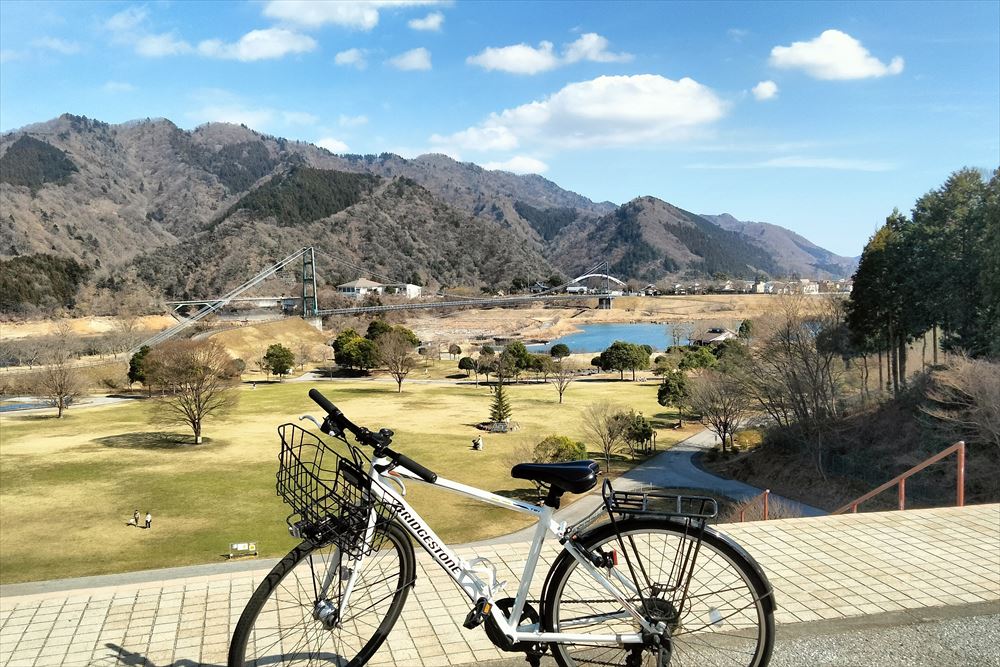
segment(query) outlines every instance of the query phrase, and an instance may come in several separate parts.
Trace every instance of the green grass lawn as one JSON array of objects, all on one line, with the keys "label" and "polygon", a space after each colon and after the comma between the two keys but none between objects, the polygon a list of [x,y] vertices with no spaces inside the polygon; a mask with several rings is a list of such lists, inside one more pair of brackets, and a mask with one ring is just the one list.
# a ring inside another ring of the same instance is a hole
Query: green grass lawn
[{"label": "green grass lawn", "polygon": [[[580,414],[589,403],[604,400],[657,418],[662,425],[674,417],[657,404],[654,383],[578,381],[568,388],[564,405],[558,405],[556,389],[547,385],[514,385],[509,393],[520,430],[509,434],[485,434],[485,452],[471,452],[470,443],[478,432],[472,425],[487,418],[491,393],[484,387],[405,383],[400,395],[391,383],[361,381],[270,384],[239,390],[239,406],[227,416],[208,420],[205,445],[192,446],[184,430],[152,422],[156,401],[141,400],[103,407],[69,409],[62,421],[49,416],[3,414],[0,423],[0,582],[7,583],[88,575],[220,561],[230,542],[256,540],[264,556],[282,555],[294,544],[283,522],[288,510],[273,490],[278,448],[276,426],[306,413],[321,415],[306,393],[316,385],[356,423],[395,430],[394,446],[445,477],[496,492],[526,496],[532,485],[509,477],[511,451],[554,433],[583,439]],[[412,483],[408,498],[447,542],[466,542],[506,533],[526,525],[521,516]],[[153,513],[153,529],[145,530],[125,526],[134,508]],[[686,434],[668,429],[658,431],[659,449]],[[612,475],[631,464],[621,459],[613,466]]]}]

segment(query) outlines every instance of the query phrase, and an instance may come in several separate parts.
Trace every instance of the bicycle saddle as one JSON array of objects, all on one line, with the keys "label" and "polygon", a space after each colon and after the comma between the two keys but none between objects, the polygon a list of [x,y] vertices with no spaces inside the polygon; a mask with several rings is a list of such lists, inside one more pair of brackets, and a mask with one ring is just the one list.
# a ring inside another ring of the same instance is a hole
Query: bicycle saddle
[{"label": "bicycle saddle", "polygon": [[511,471],[512,478],[530,480],[548,484],[570,493],[582,493],[588,491],[596,485],[599,466],[595,461],[587,460],[553,463],[523,463],[515,465]]}]

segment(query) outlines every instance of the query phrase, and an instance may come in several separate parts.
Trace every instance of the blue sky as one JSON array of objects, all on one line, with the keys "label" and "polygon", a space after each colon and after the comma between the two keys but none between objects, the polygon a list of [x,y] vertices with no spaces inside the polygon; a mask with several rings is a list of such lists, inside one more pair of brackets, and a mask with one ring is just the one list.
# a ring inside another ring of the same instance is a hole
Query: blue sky
[{"label": "blue sky", "polygon": [[112,122],[163,116],[188,129],[208,121],[241,122],[266,133],[319,143],[337,152],[418,154],[438,151],[492,168],[538,173],[590,198],[620,203],[641,195],[654,195],[688,210],[782,224],[838,254],[856,255],[894,206],[908,211],[915,199],[964,165],[993,169],[1000,163],[1000,3],[790,3],[327,2],[290,0],[241,2],[21,3],[0,1],[0,128],[6,131],[68,112]]}]

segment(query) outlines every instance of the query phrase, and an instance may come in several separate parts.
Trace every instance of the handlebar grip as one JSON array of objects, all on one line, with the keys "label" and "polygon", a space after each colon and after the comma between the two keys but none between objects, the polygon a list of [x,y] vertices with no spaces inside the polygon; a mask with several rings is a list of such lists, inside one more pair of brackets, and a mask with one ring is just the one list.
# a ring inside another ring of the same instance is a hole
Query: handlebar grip
[{"label": "handlebar grip", "polygon": [[343,414],[343,412],[338,408],[316,389],[314,388],[309,390],[309,397],[328,413],[328,420],[332,420],[341,431],[346,430],[351,432],[357,437],[361,430]]},{"label": "handlebar grip", "polygon": [[403,454],[396,453],[395,460],[409,470],[425,481],[431,483],[437,482],[437,474]]},{"label": "handlebar grip", "polygon": [[341,411],[322,394],[316,389],[314,388],[309,390],[308,396],[330,415],[338,414]]}]

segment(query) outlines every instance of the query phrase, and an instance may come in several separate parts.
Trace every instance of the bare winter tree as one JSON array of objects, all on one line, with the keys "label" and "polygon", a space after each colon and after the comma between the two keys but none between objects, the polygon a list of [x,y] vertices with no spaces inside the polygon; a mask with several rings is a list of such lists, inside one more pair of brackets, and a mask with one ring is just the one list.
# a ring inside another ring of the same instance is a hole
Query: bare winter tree
[{"label": "bare winter tree", "polygon": [[82,393],[83,384],[77,362],[79,340],[68,321],[61,320],[56,323],[56,333],[48,339],[40,349],[38,359],[42,365],[36,377],[36,392],[52,401],[57,410],[57,417],[61,418],[73,400]]},{"label": "bare winter tree", "polygon": [[114,328],[110,340],[112,353],[116,356],[121,353],[131,350],[141,341],[141,318],[135,311],[123,308],[116,316],[114,320]]},{"label": "bare winter tree", "polygon": [[297,344],[295,353],[297,366],[301,370],[307,362],[308,363],[312,358],[312,346],[306,342],[301,342]]},{"label": "bare winter tree", "polygon": [[401,387],[404,380],[417,363],[412,354],[413,348],[411,340],[402,332],[394,330],[380,335],[377,342],[377,352],[380,363],[385,366],[397,383],[397,391],[401,393]]},{"label": "bare winter tree", "polygon": [[937,421],[945,430],[954,433],[954,437],[973,442],[1000,448],[1000,364],[981,359],[972,359],[962,356],[950,357],[945,368],[934,372],[926,395],[931,403],[921,409]]},{"label": "bare winter tree", "polygon": [[805,437],[819,472],[824,475],[823,457],[827,441],[831,435],[828,431],[839,411],[839,402],[842,397],[844,368],[841,351],[832,342],[833,334],[842,322],[841,303],[830,300],[817,312],[807,310],[802,296],[791,295],[780,299],[778,312],[770,319],[762,320],[757,332],[757,343],[740,374],[744,390],[775,423],[784,427],[795,425]]},{"label": "bare winter tree", "polygon": [[627,421],[621,418],[622,411],[606,402],[602,402],[590,405],[583,413],[582,421],[584,433],[599,447],[605,459],[606,465],[605,472],[610,471],[610,461],[611,455],[622,451],[627,447],[624,438]]},{"label": "bare winter tree", "polygon": [[692,382],[688,403],[693,411],[702,415],[708,421],[708,428],[721,439],[723,451],[726,451],[727,439],[731,444],[734,433],[741,423],[749,414],[751,402],[744,389],[739,382],[730,376],[716,371],[706,371]]},{"label": "bare winter tree", "polygon": [[146,358],[146,374],[156,386],[162,388],[161,407],[156,418],[171,423],[186,423],[192,430],[196,444],[202,444],[203,421],[209,416],[223,413],[235,405],[236,395],[233,388],[238,379],[238,373],[233,360],[221,345],[213,341],[196,341],[186,340],[167,342],[153,349]]},{"label": "bare winter tree", "polygon": [[271,372],[270,364],[266,357],[268,349],[268,345],[261,345],[255,349],[252,358],[252,365],[257,371],[264,374],[268,380]]},{"label": "bare winter tree", "polygon": [[678,323],[673,323],[668,325],[668,331],[672,339],[672,345],[682,345],[681,341],[689,341],[694,332],[694,324],[689,322],[682,322]]},{"label": "bare winter tree", "polygon": [[77,360],[71,349],[64,347],[58,343],[53,343],[42,357],[43,365],[36,376],[38,393],[50,400],[57,409],[57,417],[62,418],[65,410],[69,407],[73,400],[81,394],[83,389],[83,384],[80,374],[80,370],[76,365]]},{"label": "bare winter tree", "polygon": [[565,391],[572,382],[576,380],[579,367],[571,362],[565,360],[561,360],[554,364],[554,369],[551,371],[552,381],[558,393],[559,399],[559,403],[562,404]]}]

